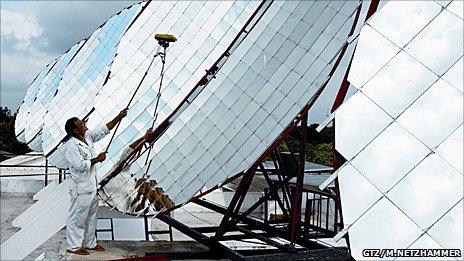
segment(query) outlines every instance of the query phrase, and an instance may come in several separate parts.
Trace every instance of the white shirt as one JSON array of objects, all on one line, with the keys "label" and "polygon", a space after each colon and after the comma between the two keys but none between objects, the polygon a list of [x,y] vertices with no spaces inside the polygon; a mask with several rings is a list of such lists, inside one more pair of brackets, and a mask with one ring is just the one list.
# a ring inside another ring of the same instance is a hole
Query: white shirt
[{"label": "white shirt", "polygon": [[73,193],[73,189],[78,194],[89,193],[97,190],[96,168],[91,163],[91,159],[96,157],[98,155],[94,149],[93,143],[98,141],[105,137],[110,132],[106,125],[85,132],[85,139],[87,144],[72,136],[66,143],[66,158],[67,160],[71,178],[74,184],[70,184],[70,189]]}]

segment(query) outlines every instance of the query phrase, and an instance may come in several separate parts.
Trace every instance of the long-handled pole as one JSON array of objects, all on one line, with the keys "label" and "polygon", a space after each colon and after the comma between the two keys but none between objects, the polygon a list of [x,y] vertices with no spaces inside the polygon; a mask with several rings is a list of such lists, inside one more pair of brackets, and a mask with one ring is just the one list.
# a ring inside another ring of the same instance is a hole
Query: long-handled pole
[{"label": "long-handled pole", "polygon": [[[161,96],[161,90],[164,76],[165,62],[166,52],[168,45],[169,44],[160,41],[160,44],[163,48],[163,52],[157,53],[160,57],[162,62],[162,66],[160,74],[160,83],[158,89],[157,95],[157,99],[155,105],[154,114],[154,118],[152,124],[152,129],[154,125],[158,115],[157,110],[159,102],[159,100]],[[148,152],[147,158],[145,164],[146,166],[151,150],[152,146],[151,146]],[[147,173],[149,168],[147,168],[147,170],[144,174],[142,178],[144,178],[145,177]],[[121,202],[126,199],[126,197],[121,200],[118,204]],[[111,210],[114,209],[114,208],[117,204],[115,204]],[[132,194],[128,196],[131,196],[135,193],[132,193]]]},{"label": "long-handled pole", "polygon": [[[148,67],[138,85],[132,96],[127,105],[125,108],[129,108],[129,107],[133,100],[135,96],[143,82],[147,75],[156,57],[159,56],[164,55],[166,51],[166,48],[164,48],[164,54],[159,52],[156,52],[151,61]],[[121,121],[119,121],[105,150],[105,152],[108,152],[108,150],[111,144],[120,125]],[[164,59],[162,56],[163,64],[163,70],[164,68]]]},{"label": "long-handled pole", "polygon": [[[158,89],[157,98],[154,111],[154,117],[151,128],[153,128],[157,118],[158,114],[157,110],[159,104],[159,100],[161,96],[161,92],[164,76],[165,64],[165,60],[167,51],[167,47],[169,47],[169,41],[162,40],[158,40],[161,47],[163,47],[163,52],[157,52],[157,53],[153,58],[142,79],[133,95],[130,100],[129,103],[130,104],[135,96],[135,94],[138,90],[147,74],[156,56],[160,56],[162,62],[162,66],[160,74],[160,83]],[[113,139],[119,125],[119,122],[118,124],[107,148],[108,149]],[[149,150],[145,164],[147,163],[151,150],[152,146],[150,146]],[[110,180],[106,180],[99,184],[103,187]],[[150,168],[147,168],[147,172],[144,174],[144,178],[149,169]],[[114,209],[117,204],[115,204],[111,210]]]},{"label": "long-handled pole", "polygon": [[[161,95],[161,89],[164,76],[165,57],[166,53],[166,45],[164,48],[164,53],[161,57],[162,61],[162,68],[160,76],[160,84],[159,86],[157,100],[155,106],[154,114],[154,118],[152,122],[151,128],[153,128],[157,119],[158,115],[158,113],[157,111],[159,102]],[[149,164],[148,165],[144,174],[142,178],[146,176],[151,165],[151,159],[149,163],[148,162],[150,156],[151,151],[153,147],[151,146],[149,149],[145,162],[145,165]]]}]

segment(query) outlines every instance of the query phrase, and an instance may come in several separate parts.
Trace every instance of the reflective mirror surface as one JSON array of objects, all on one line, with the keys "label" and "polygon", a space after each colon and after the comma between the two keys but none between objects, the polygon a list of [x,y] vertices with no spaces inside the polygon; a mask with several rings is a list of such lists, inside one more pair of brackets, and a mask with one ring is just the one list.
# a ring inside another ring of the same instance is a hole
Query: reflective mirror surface
[{"label": "reflective mirror surface", "polygon": [[[362,254],[362,250],[368,248],[406,248],[420,249],[429,248],[462,249],[463,150],[462,131],[463,118],[462,65],[463,50],[462,43],[463,21],[456,8],[463,3],[459,1],[398,2],[391,1],[375,14],[362,29],[348,80],[359,90],[336,111],[335,119],[336,133],[336,149],[349,161],[339,171],[339,184],[343,196],[343,187],[361,189],[341,198],[343,213],[349,213],[368,197],[363,195],[373,190],[355,175],[342,175],[353,171],[353,167],[375,187],[383,193],[383,198],[363,213],[359,219],[344,221],[349,236],[352,256],[356,259],[367,259]],[[375,111],[383,111],[386,116],[367,117],[364,115],[376,115]],[[404,11],[409,14],[401,16]],[[390,121],[394,121],[385,128]]]}]

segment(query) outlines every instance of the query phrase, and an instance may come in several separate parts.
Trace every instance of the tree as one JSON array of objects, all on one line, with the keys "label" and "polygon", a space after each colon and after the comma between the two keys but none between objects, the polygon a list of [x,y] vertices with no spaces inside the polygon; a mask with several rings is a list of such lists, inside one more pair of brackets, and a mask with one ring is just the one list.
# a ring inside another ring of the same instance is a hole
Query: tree
[{"label": "tree", "polygon": [[[10,110],[6,107],[0,107],[0,150],[9,152],[15,154],[22,154],[26,153],[30,151],[26,144],[19,142],[16,138],[14,129],[16,114],[12,115]],[[0,155],[0,161],[5,160],[5,157]]]},{"label": "tree", "polygon": [[[332,141],[334,138],[334,127],[328,127],[324,128],[321,132],[317,132],[316,129],[318,125],[317,124],[313,124],[307,127],[307,134],[305,148],[305,159],[308,161],[329,166],[333,166],[333,145]],[[299,150],[300,137],[301,133],[297,127],[278,148],[280,152],[285,151],[290,151],[290,146],[294,152],[298,152]]]}]

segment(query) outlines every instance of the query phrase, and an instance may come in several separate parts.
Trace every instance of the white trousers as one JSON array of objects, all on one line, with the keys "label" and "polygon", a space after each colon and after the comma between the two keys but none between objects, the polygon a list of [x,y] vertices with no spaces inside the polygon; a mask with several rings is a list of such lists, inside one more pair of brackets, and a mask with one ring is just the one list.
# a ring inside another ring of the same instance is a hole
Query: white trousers
[{"label": "white trousers", "polygon": [[97,225],[97,214],[99,198],[95,192],[76,195],[71,195],[71,200],[66,227],[67,249],[72,250],[82,247],[94,248],[97,245],[95,232]]}]

